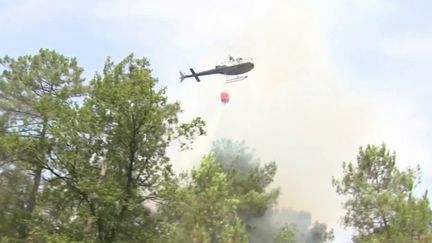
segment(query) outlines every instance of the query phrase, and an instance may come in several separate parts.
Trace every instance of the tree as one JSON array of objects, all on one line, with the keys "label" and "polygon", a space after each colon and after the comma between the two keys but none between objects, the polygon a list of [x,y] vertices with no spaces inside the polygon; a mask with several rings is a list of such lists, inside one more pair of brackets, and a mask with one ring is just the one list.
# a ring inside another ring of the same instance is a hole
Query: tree
[{"label": "tree", "polygon": [[183,175],[177,185],[182,181],[182,185],[172,187],[174,188],[169,194],[171,197],[167,204],[161,208],[161,213],[164,218],[162,226],[161,241],[166,242],[227,243],[248,242],[243,223],[237,215],[236,210],[239,203],[238,199],[232,194],[232,188],[226,174],[215,161],[212,155],[205,156],[199,166],[191,171],[190,180],[188,175]]},{"label": "tree", "polygon": [[348,197],[344,204],[344,208],[348,211],[343,219],[343,225],[347,227],[353,227],[357,234],[354,238],[356,242],[418,242],[430,236],[431,230],[432,214],[426,194],[420,198],[414,197],[414,190],[419,182],[418,175],[420,168],[416,170],[409,169],[405,171],[399,171],[396,166],[396,155],[389,152],[384,144],[381,147],[369,145],[364,149],[360,148],[357,160],[357,164],[343,162],[343,178],[340,180],[333,179],[333,184],[338,194],[344,195]]},{"label": "tree", "polygon": [[283,231],[289,230],[294,233],[294,238],[288,238],[295,242],[316,243],[333,242],[334,239],[333,230],[328,228],[326,224],[312,221],[312,215],[308,212],[302,211],[298,211],[288,208],[283,208],[277,209],[273,208],[268,210],[264,216],[259,218],[256,218],[250,222],[254,230],[249,233],[251,243],[256,243],[273,242],[277,236],[281,234],[286,235]]},{"label": "tree", "polygon": [[89,89],[89,96],[80,107],[76,107],[68,113],[63,113],[62,119],[55,123],[50,127],[55,145],[51,151],[46,169],[51,173],[50,188],[46,190],[44,198],[50,210],[43,209],[40,213],[36,238],[60,235],[75,241],[87,241],[110,242],[117,241],[138,242],[151,239],[156,233],[152,213],[148,206],[150,202],[158,202],[163,200],[160,194],[167,180],[172,177],[171,164],[164,152],[171,142],[178,140],[184,149],[197,136],[205,134],[203,129],[204,123],[201,119],[197,118],[188,123],[179,123],[177,116],[181,111],[178,103],[169,103],[165,94],[165,89],[155,90],[157,80],[151,76],[148,61],[144,58],[140,59],[130,55],[116,65],[108,58],[102,75],[97,74],[91,82]]},{"label": "tree", "polygon": [[273,243],[295,243],[297,238],[297,234],[295,226],[284,226],[278,233],[274,239]]},{"label": "tree", "polygon": [[334,238],[334,234],[333,229],[328,230],[326,224],[315,222],[306,235],[304,241],[307,243],[318,243],[329,242],[333,242]]},{"label": "tree", "polygon": [[[38,192],[40,188],[43,175],[42,171],[51,150],[51,134],[48,132],[49,128],[62,112],[70,106],[72,102],[71,98],[81,94],[83,90],[81,77],[82,71],[74,58],[68,58],[54,51],[41,49],[38,54],[33,56],[29,55],[13,58],[6,56],[0,59],[0,64],[3,68],[0,78],[0,146],[5,148],[0,165],[4,167],[13,166],[22,168],[21,172],[28,171],[25,175],[32,178],[32,184],[30,190],[26,191],[26,201],[23,206],[27,214],[21,214],[21,223],[27,222],[36,206]],[[21,236],[25,237],[26,231],[25,226]]]},{"label": "tree", "polygon": [[[227,174],[233,195],[239,199],[239,204],[237,210],[238,215],[246,225],[249,241],[253,243],[270,242],[276,239],[280,242],[286,241],[307,242],[315,243],[331,241],[333,238],[333,230],[327,231],[327,225],[316,222],[311,227],[311,217],[309,213],[301,212],[285,209],[279,211],[272,208],[279,195],[279,189],[270,189],[269,187],[273,182],[277,169],[276,162],[272,161],[265,164],[261,164],[259,159],[255,157],[254,150],[250,149],[244,142],[238,142],[226,139],[214,141],[212,148],[216,161]],[[302,222],[298,222],[300,218]]]},{"label": "tree", "polygon": [[272,183],[278,167],[274,161],[261,165],[259,160],[254,157],[254,151],[247,147],[244,142],[236,142],[229,140],[224,139],[213,142],[212,151],[218,164],[223,168],[228,177],[235,196],[239,198],[240,203],[237,211],[240,217],[249,228],[249,221],[254,218],[263,216],[267,209],[271,207],[276,201],[279,194],[279,189],[268,190],[268,186]]},{"label": "tree", "polygon": [[28,199],[27,197],[31,188],[31,182],[29,177],[18,168],[14,167],[9,167],[7,168],[3,168],[0,174],[0,242],[6,236],[10,242],[14,239],[19,239],[25,229],[22,221],[27,214],[25,206]]}]

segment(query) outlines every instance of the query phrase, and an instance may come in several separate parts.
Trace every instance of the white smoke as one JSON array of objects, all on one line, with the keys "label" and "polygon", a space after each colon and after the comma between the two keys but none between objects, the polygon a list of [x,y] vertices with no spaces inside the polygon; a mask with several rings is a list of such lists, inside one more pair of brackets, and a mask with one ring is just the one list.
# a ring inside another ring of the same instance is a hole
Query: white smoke
[{"label": "white smoke", "polygon": [[[315,219],[334,226],[341,212],[340,201],[330,184],[332,176],[337,175],[343,160],[354,158],[358,147],[365,140],[366,132],[375,124],[369,118],[375,115],[367,96],[357,94],[347,86],[337,74],[337,70],[326,51],[326,38],[320,31],[319,12],[308,4],[283,1],[257,2],[243,23],[234,23],[241,32],[228,35],[222,45],[236,54],[254,58],[256,68],[249,73],[249,78],[241,82],[225,85],[221,84],[225,77],[215,77],[203,78],[203,83],[198,84],[193,81],[185,85],[190,89],[189,96],[182,100],[183,107],[188,114],[202,116],[208,123],[209,136],[194,150],[195,160],[205,153],[214,139],[224,137],[236,140],[245,140],[249,146],[256,149],[259,156],[266,160],[276,160],[278,168],[275,185],[281,187],[282,193],[278,206],[310,211]],[[211,64],[224,58],[225,50],[215,46],[203,62]],[[219,101],[219,93],[222,89],[230,92],[231,102],[224,106]]]},{"label": "white smoke", "polygon": [[[278,168],[275,185],[281,187],[282,192],[278,207],[311,212],[313,219],[326,223],[331,227],[337,227],[339,218],[343,213],[341,206],[341,198],[337,196],[331,185],[331,177],[340,175],[342,162],[355,160],[359,146],[369,143],[379,144],[385,142],[402,154],[404,149],[412,150],[406,142],[401,146],[402,134],[415,132],[418,128],[405,130],[404,124],[413,122],[412,116],[399,119],[413,110],[409,108],[401,109],[385,104],[394,104],[395,100],[372,92],[368,93],[355,90],[349,86],[347,80],[339,74],[338,68],[333,62],[327,46],[328,38],[320,21],[320,10],[307,2],[273,0],[273,1],[253,1],[247,14],[241,13],[244,21],[232,22],[222,41],[211,46],[199,64],[197,70],[208,68],[226,58],[226,53],[248,57],[254,57],[255,69],[248,74],[249,78],[241,82],[228,85],[223,84],[224,76],[203,78],[203,83],[191,82],[184,84],[187,94],[181,101],[188,116],[202,116],[208,123],[209,136],[200,140],[193,152],[177,157],[178,166],[182,167],[186,164],[199,161],[200,156],[209,151],[211,142],[219,138],[227,138],[235,140],[245,140],[263,160],[276,160]],[[230,92],[231,102],[224,106],[219,101],[219,93],[222,89]],[[221,19],[221,26],[227,24],[225,19]],[[411,134],[412,141],[418,138]],[[417,147],[416,152],[423,150]]]}]

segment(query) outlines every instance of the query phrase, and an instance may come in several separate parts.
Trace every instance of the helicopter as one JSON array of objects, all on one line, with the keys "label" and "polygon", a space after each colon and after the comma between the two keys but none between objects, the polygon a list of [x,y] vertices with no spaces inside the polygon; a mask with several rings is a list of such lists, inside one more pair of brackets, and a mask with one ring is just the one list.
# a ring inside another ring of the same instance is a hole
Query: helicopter
[{"label": "helicopter", "polygon": [[184,82],[184,79],[194,77],[198,83],[201,81],[199,76],[211,75],[216,74],[222,74],[227,76],[236,76],[233,78],[227,78],[226,83],[240,81],[248,77],[247,76],[239,76],[250,71],[254,68],[254,63],[250,60],[245,60],[242,58],[235,58],[229,55],[229,61],[230,62],[215,66],[216,68],[196,73],[191,67],[190,70],[191,74],[186,75],[180,70],[180,82]]}]

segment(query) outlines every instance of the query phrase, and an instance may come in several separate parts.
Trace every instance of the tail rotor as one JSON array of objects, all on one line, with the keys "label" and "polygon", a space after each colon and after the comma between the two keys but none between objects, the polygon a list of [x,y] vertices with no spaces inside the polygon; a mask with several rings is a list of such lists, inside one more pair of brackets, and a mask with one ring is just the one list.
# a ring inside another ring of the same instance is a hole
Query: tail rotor
[{"label": "tail rotor", "polygon": [[183,82],[185,78],[185,76],[183,72],[181,71],[179,71],[180,75],[180,82]]}]

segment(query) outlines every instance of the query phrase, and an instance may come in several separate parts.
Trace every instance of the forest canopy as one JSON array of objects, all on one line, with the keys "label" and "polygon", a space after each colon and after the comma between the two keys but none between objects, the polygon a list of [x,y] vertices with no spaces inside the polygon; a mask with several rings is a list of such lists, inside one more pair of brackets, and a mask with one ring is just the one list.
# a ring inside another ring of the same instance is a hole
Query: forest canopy
[{"label": "forest canopy", "polygon": [[[197,117],[185,122],[178,119],[182,110],[179,102],[169,102],[165,88],[157,88],[157,78],[152,75],[148,59],[129,55],[119,62],[107,58],[103,70],[87,81],[83,76],[83,69],[74,58],[67,57],[53,50],[41,49],[37,54],[15,57],[4,56],[0,62],[0,242],[254,242],[331,242],[334,238],[333,232],[325,223],[312,222],[310,213],[296,211],[289,208],[276,208],[279,191],[275,176],[278,171],[276,161],[262,163],[247,143],[223,139],[214,141],[212,149],[186,173],[176,174],[171,165],[177,159],[168,157],[167,150],[172,144],[179,144],[182,151],[193,148],[193,143],[198,137],[206,135],[204,119]],[[355,230],[354,242],[426,242],[431,239],[431,225],[432,215],[427,194],[419,198],[414,195],[420,169],[401,171],[396,167],[395,156],[384,147],[370,145],[360,149],[357,163],[343,163],[343,179],[332,179],[336,192],[349,198],[344,203],[346,214],[341,224]]]}]

